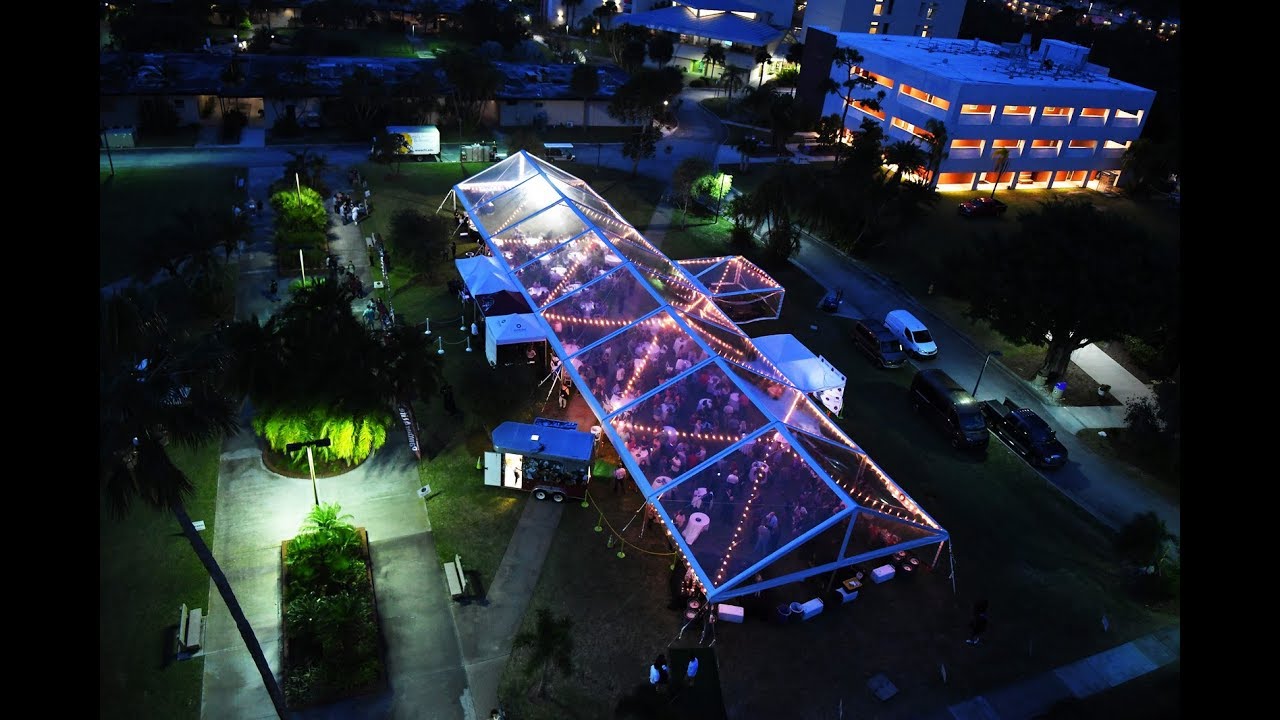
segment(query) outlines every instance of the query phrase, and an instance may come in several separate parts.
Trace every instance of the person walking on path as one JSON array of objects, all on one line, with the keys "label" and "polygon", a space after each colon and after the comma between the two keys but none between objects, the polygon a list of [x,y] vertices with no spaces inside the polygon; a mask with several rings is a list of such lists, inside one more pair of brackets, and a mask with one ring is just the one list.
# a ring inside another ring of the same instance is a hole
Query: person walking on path
[{"label": "person walking on path", "polygon": [[624,494],[626,491],[625,481],[627,477],[627,472],[625,466],[619,466],[614,472],[614,483],[613,487],[615,494]]},{"label": "person walking on path", "polygon": [[986,630],[988,623],[987,611],[988,609],[988,601],[984,598],[975,603],[973,617],[970,623],[971,637],[965,641],[967,644],[976,646],[980,644],[981,636]]},{"label": "person walking on path", "polygon": [[278,300],[278,282],[276,279],[272,279],[269,285],[269,293],[272,300]]},{"label": "person walking on path", "polygon": [[686,686],[691,687],[694,685],[696,676],[699,668],[699,659],[695,656],[690,659],[686,671]]}]

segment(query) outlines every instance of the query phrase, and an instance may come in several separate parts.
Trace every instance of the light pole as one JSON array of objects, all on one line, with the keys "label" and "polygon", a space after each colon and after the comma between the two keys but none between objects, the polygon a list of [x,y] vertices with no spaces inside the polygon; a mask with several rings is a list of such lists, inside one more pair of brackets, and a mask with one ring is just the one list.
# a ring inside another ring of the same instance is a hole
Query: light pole
[{"label": "light pole", "polygon": [[318,507],[319,505],[314,466],[313,451],[313,447],[329,447],[331,443],[330,438],[320,438],[302,442],[286,444],[286,451],[291,453],[299,450],[305,447],[309,466],[310,476],[313,488],[313,496],[314,504]]},{"label": "light pole", "polygon": [[998,350],[990,350],[987,354],[974,387],[972,394],[976,400],[979,385],[988,363],[993,356],[998,357],[1002,357],[1002,352]]}]

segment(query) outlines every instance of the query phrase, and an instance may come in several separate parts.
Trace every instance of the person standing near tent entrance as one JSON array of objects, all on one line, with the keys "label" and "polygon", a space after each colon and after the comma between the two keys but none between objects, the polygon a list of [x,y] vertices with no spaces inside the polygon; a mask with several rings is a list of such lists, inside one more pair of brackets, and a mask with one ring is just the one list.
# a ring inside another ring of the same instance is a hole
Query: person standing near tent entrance
[{"label": "person standing near tent entrance", "polygon": [[626,492],[625,481],[627,477],[627,472],[625,466],[619,466],[614,472],[614,490],[615,494],[622,494]]}]

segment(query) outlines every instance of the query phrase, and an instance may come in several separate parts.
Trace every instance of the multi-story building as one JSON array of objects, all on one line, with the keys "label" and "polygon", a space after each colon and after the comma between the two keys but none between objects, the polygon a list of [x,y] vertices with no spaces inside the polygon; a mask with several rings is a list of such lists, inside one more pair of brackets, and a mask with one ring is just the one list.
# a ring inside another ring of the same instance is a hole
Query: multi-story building
[{"label": "multi-story building", "polygon": [[[1108,69],[1088,62],[1088,48],[1046,38],[1033,50],[1027,34],[1021,43],[992,44],[984,41],[833,32],[813,26],[806,45],[798,91],[800,104],[823,115],[845,115],[842,96],[822,93],[819,83],[827,75],[839,84],[855,73],[871,79],[886,93],[878,111],[857,101],[874,93],[855,93],[846,120],[846,131],[856,132],[865,117],[879,122],[886,132],[886,143],[914,139],[926,145],[933,138],[925,128],[928,120],[942,121],[947,133],[947,154],[938,171],[937,186],[943,189],[977,189],[980,184],[995,182],[1013,188],[1024,184],[1044,189],[1069,184],[1080,187],[1105,188],[1117,180],[1124,151],[1140,136],[1156,92],[1111,78]],[[830,63],[835,47],[855,48],[865,60],[851,69]],[[1007,150],[1008,160],[997,178],[1000,150]]]},{"label": "multi-story building", "polygon": [[800,40],[805,41],[809,27],[821,27],[837,32],[849,32],[888,35],[908,35],[918,37],[932,37],[953,38],[957,36],[964,12],[966,0],[807,0]]}]

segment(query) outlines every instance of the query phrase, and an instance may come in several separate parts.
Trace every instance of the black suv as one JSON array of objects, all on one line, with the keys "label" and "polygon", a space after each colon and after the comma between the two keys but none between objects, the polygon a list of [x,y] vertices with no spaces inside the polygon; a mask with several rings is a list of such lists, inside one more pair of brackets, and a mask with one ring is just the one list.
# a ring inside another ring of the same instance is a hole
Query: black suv
[{"label": "black suv", "polygon": [[882,368],[898,368],[905,364],[907,356],[901,343],[884,324],[870,319],[862,319],[855,322],[852,334],[854,345]]},{"label": "black suv", "polygon": [[938,425],[949,438],[953,447],[986,449],[989,441],[987,426],[979,403],[952,378],[940,369],[928,369],[917,372],[911,384],[910,392],[913,405],[916,412],[927,416]]}]

